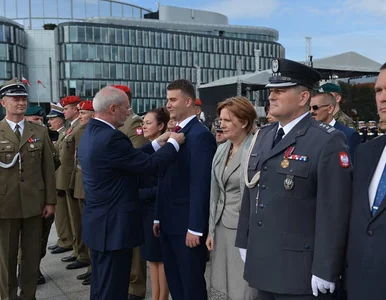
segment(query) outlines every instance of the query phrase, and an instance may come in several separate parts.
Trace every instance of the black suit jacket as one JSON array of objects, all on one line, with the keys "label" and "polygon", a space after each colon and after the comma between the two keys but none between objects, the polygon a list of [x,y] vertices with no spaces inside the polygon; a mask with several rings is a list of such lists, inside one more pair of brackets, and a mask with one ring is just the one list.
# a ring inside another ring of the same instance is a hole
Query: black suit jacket
[{"label": "black suit jacket", "polygon": [[386,287],[385,283],[386,269],[386,199],[381,203],[375,216],[372,216],[370,211],[368,191],[373,176],[378,164],[379,160],[386,145],[386,136],[385,135],[360,145],[357,149],[355,160],[352,200],[352,208],[349,233],[347,268],[347,283],[348,299],[353,300],[371,299],[372,300],[382,300],[386,299]]},{"label": "black suit jacket", "polygon": [[336,121],[336,123],[334,125],[335,128],[343,132],[347,139],[349,147],[350,156],[353,160],[355,152],[358,146],[361,142],[360,137],[357,131]]}]

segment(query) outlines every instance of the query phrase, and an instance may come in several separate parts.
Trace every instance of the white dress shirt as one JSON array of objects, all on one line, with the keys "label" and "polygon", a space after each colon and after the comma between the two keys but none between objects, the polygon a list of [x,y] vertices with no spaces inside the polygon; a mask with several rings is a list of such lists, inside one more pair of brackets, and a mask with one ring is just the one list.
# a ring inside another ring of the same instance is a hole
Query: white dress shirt
[{"label": "white dress shirt", "polygon": [[111,127],[111,128],[115,130],[116,129],[113,125],[106,121],[102,119],[98,118],[94,118],[94,119],[104,123]]},{"label": "white dress shirt", "polygon": [[336,120],[333,118],[331,122],[328,124],[333,127],[334,127],[335,123],[336,125]]},{"label": "white dress shirt", "polygon": [[283,127],[279,121],[278,131],[281,128],[283,128],[284,132],[283,138],[300,122],[303,118],[309,114],[309,112],[307,112],[292,121]]},{"label": "white dress shirt", "polygon": [[18,123],[12,122],[14,121],[11,121],[7,119],[6,118],[7,123],[8,123],[12,130],[12,131],[16,132],[15,131],[16,124],[20,125],[19,126],[19,130],[20,134],[21,137],[23,135],[24,125],[25,119],[24,119]]},{"label": "white dress shirt", "polygon": [[79,119],[78,118],[74,119],[74,120],[70,122],[70,126],[71,126]]},{"label": "white dress shirt", "polygon": [[377,166],[371,181],[368,192],[369,200],[369,205],[371,211],[376,196],[376,194],[381,177],[386,163],[386,147],[385,147],[380,158]]}]

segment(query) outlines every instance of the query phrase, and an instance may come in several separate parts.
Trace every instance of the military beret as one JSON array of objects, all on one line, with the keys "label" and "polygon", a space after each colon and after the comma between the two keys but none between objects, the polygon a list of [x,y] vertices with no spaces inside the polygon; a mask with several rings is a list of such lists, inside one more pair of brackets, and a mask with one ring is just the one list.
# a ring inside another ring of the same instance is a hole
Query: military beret
[{"label": "military beret", "polygon": [[44,109],[40,106],[34,106],[32,107],[28,107],[24,115],[27,116],[39,116],[43,117],[44,115]]},{"label": "military beret", "polygon": [[195,106],[202,106],[202,102],[198,97],[195,102]]},{"label": "military beret", "polygon": [[321,76],[319,72],[308,66],[291,60],[281,58],[279,59],[273,59],[271,62],[272,75],[269,79],[269,84],[266,85],[267,88],[272,88],[289,87],[299,85],[304,86],[310,88],[314,88],[320,80]]},{"label": "military beret", "polygon": [[131,89],[127,86],[123,85],[112,85],[110,86],[121,90],[126,93],[131,93]]},{"label": "military beret", "polygon": [[28,96],[27,90],[26,89],[23,83],[17,78],[13,78],[13,79],[4,83],[0,88],[0,98],[2,98],[5,96]]},{"label": "military beret", "polygon": [[341,87],[338,85],[331,83],[325,83],[319,87],[318,92],[332,93],[333,92],[339,93],[341,94],[342,92]]},{"label": "military beret", "polygon": [[66,97],[62,99],[61,99],[60,103],[62,107],[64,107],[70,104],[76,104],[82,101],[80,97],[78,96],[68,96]]},{"label": "military beret", "polygon": [[85,100],[87,101],[83,101],[79,103],[78,102],[77,109],[79,110],[83,110],[94,111],[93,104],[94,103],[90,100]]},{"label": "military beret", "polygon": [[64,118],[63,109],[63,107],[58,103],[59,104],[53,103],[50,104],[51,109],[48,115],[47,114],[47,118],[54,118],[59,117]]}]

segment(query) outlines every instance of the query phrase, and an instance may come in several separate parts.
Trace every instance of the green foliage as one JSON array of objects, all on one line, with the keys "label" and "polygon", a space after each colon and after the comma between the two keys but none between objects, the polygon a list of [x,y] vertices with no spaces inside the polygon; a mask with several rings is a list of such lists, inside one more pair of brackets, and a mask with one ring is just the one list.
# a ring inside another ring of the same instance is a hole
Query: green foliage
[{"label": "green foliage", "polygon": [[43,25],[43,28],[46,30],[54,30],[57,26],[56,24],[52,23],[47,23]]}]

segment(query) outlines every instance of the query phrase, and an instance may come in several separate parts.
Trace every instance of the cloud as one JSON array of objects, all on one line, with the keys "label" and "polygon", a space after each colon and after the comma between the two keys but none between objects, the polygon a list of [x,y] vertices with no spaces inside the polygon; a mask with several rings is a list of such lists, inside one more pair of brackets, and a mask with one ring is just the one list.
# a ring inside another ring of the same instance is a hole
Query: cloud
[{"label": "cloud", "polygon": [[240,19],[262,18],[269,17],[278,7],[278,0],[272,0],[269,1],[265,0],[218,0],[216,1],[211,1],[210,4],[204,6],[199,9],[201,9],[221,13],[225,15],[231,19],[235,19],[242,20]]},{"label": "cloud", "polygon": [[374,15],[381,16],[386,16],[386,1],[382,0],[345,0],[345,5],[348,9],[360,12],[362,12],[366,11]]}]

